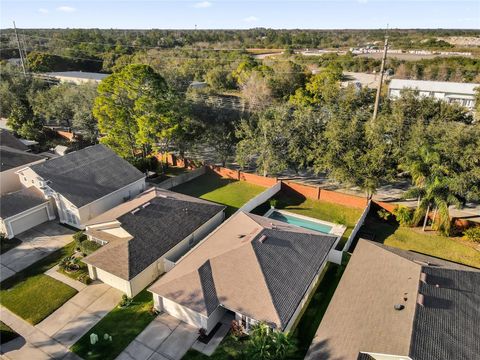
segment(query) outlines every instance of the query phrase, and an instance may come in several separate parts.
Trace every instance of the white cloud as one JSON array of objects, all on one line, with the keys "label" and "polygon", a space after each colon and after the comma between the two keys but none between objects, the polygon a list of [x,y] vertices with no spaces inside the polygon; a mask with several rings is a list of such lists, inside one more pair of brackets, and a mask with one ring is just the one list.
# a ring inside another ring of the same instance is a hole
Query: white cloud
[{"label": "white cloud", "polygon": [[208,8],[212,6],[212,3],[208,1],[202,1],[204,2],[199,2],[194,4],[193,7],[196,8]]},{"label": "white cloud", "polygon": [[39,8],[38,11],[39,13],[44,14],[48,14],[50,11],[48,9],[44,8]]},{"label": "white cloud", "polygon": [[61,7],[57,7],[57,11],[68,13],[72,13],[76,11],[76,8],[69,6],[59,6]]},{"label": "white cloud", "polygon": [[357,0],[358,3],[360,3],[364,4],[368,2],[368,0]]},{"label": "white cloud", "polygon": [[260,19],[254,16],[250,16],[243,19],[246,22],[250,23],[255,22],[259,20]]}]

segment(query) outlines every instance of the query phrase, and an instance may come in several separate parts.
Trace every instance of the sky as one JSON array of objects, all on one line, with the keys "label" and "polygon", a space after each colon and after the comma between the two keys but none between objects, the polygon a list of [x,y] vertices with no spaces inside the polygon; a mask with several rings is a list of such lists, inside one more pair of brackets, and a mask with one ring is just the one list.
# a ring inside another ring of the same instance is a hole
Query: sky
[{"label": "sky", "polygon": [[197,1],[185,0],[75,0],[67,1],[49,0],[45,1],[9,0],[0,0],[0,28],[10,28],[14,19],[18,28],[106,28],[129,29],[194,29],[196,25],[198,29],[242,29],[260,27],[279,29],[303,28],[308,29],[372,29],[385,28],[388,24],[390,28],[435,28],[480,29],[480,0],[455,1],[451,0],[312,0],[258,0],[201,0]]}]

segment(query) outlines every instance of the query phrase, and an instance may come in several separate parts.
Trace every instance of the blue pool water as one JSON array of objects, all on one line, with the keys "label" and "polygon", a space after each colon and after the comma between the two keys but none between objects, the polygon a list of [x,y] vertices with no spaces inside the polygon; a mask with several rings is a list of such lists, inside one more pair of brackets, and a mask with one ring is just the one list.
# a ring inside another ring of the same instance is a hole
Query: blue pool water
[{"label": "blue pool water", "polygon": [[268,217],[273,219],[287,223],[305,228],[311,230],[317,231],[322,233],[329,234],[332,228],[331,226],[326,225],[306,220],[293,216],[281,213],[277,211],[273,211]]}]

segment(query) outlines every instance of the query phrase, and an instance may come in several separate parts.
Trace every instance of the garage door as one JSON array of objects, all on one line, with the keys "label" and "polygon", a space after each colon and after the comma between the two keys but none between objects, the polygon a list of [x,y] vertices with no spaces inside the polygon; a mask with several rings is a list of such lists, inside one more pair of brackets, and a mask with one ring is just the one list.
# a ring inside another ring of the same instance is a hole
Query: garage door
[{"label": "garage door", "polygon": [[[202,315],[175,302],[165,298],[161,298],[162,302],[163,310],[174,317],[198,328],[206,327],[206,318],[202,317]],[[205,324],[203,324],[203,320],[205,320]]]},{"label": "garage door", "polygon": [[30,229],[33,227],[38,225],[49,220],[47,211],[46,206],[34,212],[24,216],[18,219],[11,221],[11,224],[14,236],[18,235],[20,233]]}]

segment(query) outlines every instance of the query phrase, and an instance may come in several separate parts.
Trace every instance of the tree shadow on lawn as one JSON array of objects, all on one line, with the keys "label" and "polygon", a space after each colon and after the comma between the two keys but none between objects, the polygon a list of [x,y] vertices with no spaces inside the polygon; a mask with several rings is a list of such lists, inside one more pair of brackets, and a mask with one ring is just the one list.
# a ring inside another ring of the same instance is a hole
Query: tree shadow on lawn
[{"label": "tree shadow on lawn", "polygon": [[224,178],[217,174],[212,172],[207,172],[207,173],[189,181],[172,188],[172,192],[173,191],[196,197],[200,197],[206,194],[228,185],[237,181],[233,179]]}]

